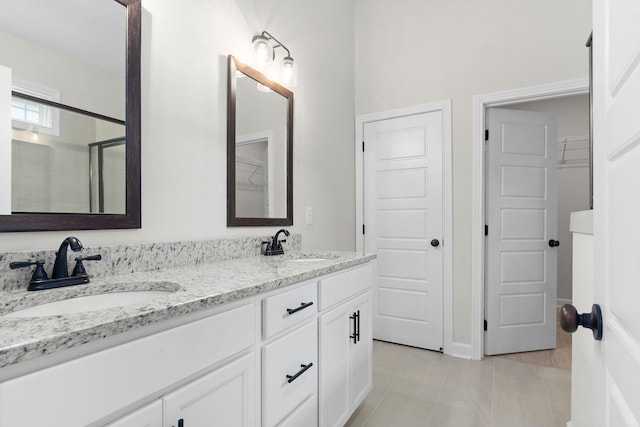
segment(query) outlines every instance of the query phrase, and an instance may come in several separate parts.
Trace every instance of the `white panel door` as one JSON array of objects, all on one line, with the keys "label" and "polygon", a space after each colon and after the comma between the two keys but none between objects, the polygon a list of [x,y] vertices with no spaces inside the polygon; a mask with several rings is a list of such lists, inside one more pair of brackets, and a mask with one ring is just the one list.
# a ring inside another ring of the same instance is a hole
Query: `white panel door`
[{"label": "white panel door", "polygon": [[[640,299],[640,47],[640,3],[636,0],[595,0],[593,4],[594,29],[593,34],[594,73],[593,78],[594,114],[594,240],[595,259],[594,302],[600,304],[603,310],[604,328],[602,341],[596,343],[594,358],[594,426],[640,426],[640,322],[637,317]],[[590,307],[577,307],[582,311],[589,311]]]},{"label": "white panel door", "polygon": [[503,109],[492,108],[487,111],[489,138],[487,145],[487,187],[486,198],[488,234],[486,242],[486,289],[485,318],[488,326],[485,335],[485,354],[500,354],[554,348],[556,343],[556,301],[557,249],[549,242],[557,240],[556,121],[554,115]]},{"label": "white panel door", "polygon": [[373,319],[373,338],[433,350],[441,350],[443,345],[443,258],[442,254],[443,214],[442,147],[443,142],[442,112],[437,111],[366,123],[364,127],[365,153],[364,169],[365,223],[365,250],[378,253],[377,261],[373,263],[375,281]]}]

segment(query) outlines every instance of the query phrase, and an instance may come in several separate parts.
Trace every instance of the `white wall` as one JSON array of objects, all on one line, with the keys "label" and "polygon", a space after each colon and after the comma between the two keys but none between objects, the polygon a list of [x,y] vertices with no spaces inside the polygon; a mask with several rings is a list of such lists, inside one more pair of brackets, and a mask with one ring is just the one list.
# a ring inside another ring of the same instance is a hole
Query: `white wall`
[{"label": "white wall", "polygon": [[[588,163],[567,167],[559,167],[557,171],[558,199],[558,239],[561,243],[558,248],[557,291],[557,297],[562,300],[572,300],[572,235],[569,231],[570,212],[589,210],[589,176]],[[574,136],[585,136],[589,134],[589,99],[587,94],[547,100],[510,105],[505,108],[550,113],[556,116],[558,124],[558,138],[566,138]]]},{"label": "white wall", "polygon": [[452,99],[453,143],[454,314],[454,343],[471,343],[471,284],[472,140],[472,100],[475,95],[546,83],[586,77],[588,73],[588,52],[584,45],[591,30],[591,5],[581,0],[543,0],[532,2],[504,0],[471,1],[461,0],[355,0],[356,30],[356,86],[355,113],[364,114],[446,99]]},{"label": "white wall", "polygon": [[[156,241],[197,240],[222,237],[272,234],[278,228],[226,228],[226,102],[227,54],[233,54],[248,63],[253,33],[266,29],[286,44],[299,67],[298,85],[294,90],[294,226],[288,229],[303,234],[305,248],[353,249],[354,222],[353,149],[354,118],[353,2],[341,0],[306,1],[292,0],[192,0],[185,2],[158,0],[143,0],[142,71],[142,230],[119,230],[13,233],[0,234],[0,250],[21,250],[55,248],[66,235],[76,235],[88,246]],[[314,222],[311,226],[304,225],[304,208],[313,206]]]}]

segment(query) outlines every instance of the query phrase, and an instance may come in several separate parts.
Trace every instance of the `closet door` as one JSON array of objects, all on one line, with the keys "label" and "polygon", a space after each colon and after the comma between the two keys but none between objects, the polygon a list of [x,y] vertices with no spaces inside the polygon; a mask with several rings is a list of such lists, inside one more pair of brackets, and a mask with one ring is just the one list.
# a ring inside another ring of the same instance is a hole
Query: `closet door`
[{"label": "closet door", "polygon": [[489,134],[486,151],[487,191],[487,214],[488,234],[486,238],[486,313],[485,354],[501,354],[555,348],[556,342],[557,234],[557,141],[555,116],[546,113],[490,108],[487,113]]}]

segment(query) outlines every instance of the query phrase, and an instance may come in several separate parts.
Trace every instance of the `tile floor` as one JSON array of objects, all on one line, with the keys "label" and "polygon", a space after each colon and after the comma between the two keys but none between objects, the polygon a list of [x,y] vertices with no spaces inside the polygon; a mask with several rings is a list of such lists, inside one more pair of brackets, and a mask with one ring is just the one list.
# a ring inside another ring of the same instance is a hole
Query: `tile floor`
[{"label": "tile floor", "polygon": [[[537,358],[525,361],[511,360],[510,356],[500,357],[488,357],[481,361],[472,361],[450,357],[439,353],[374,340],[374,383],[373,390],[345,426],[391,427],[565,427],[570,417],[570,371],[567,366],[557,367],[554,355],[558,350],[538,353]],[[561,364],[566,363],[565,356],[559,358]]]}]

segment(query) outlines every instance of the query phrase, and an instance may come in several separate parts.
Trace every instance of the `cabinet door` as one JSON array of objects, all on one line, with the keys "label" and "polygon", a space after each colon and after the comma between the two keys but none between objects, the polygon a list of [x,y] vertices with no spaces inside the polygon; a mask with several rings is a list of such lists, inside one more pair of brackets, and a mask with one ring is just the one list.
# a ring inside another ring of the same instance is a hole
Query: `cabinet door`
[{"label": "cabinet door", "polygon": [[158,400],[141,408],[114,422],[107,425],[107,427],[162,427],[162,400]]},{"label": "cabinet door", "polygon": [[216,426],[235,427],[253,427],[255,423],[255,395],[256,389],[255,378],[256,374],[255,355],[251,353],[228,364],[211,373],[204,376],[169,394],[163,398],[164,414],[164,427],[178,427],[179,420],[183,420],[182,427],[212,427]]},{"label": "cabinet door", "polygon": [[352,339],[350,337],[353,333],[353,322],[350,318],[349,308],[352,306],[348,303],[336,308],[320,316],[319,370],[320,376],[319,392],[320,396],[319,407],[319,419],[321,427],[342,426],[347,420],[350,414],[349,402],[348,373],[349,368],[348,355]]},{"label": "cabinet door", "polygon": [[357,343],[350,339],[349,360],[349,399],[352,412],[362,402],[372,387],[372,342],[371,299],[371,292],[368,292],[363,295],[355,299],[350,307],[349,313],[354,312],[358,314],[356,325],[358,330],[358,335]]}]

